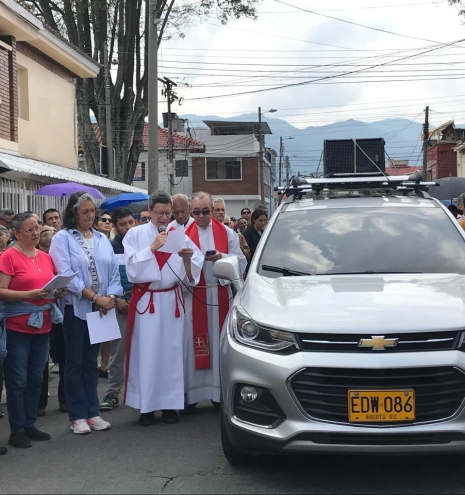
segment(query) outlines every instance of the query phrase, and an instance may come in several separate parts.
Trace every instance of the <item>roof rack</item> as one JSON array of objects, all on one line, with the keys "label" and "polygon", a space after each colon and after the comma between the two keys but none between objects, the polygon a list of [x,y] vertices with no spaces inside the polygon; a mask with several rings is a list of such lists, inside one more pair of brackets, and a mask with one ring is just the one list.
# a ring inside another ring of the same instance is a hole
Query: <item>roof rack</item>
[{"label": "roof rack", "polygon": [[[421,197],[429,197],[429,195],[422,194],[428,191],[429,187],[439,185],[435,182],[425,182],[421,180],[421,175],[416,173],[408,176],[391,176],[381,173],[356,173],[352,174],[332,174],[328,177],[316,178],[309,178],[301,176],[292,176],[288,186],[274,188],[281,196],[286,195],[291,202],[296,198],[300,199],[305,194],[312,192],[316,195],[320,195],[323,190],[332,191],[382,190],[387,191],[397,190],[405,194],[412,192]],[[292,200],[289,196],[293,196]]]}]

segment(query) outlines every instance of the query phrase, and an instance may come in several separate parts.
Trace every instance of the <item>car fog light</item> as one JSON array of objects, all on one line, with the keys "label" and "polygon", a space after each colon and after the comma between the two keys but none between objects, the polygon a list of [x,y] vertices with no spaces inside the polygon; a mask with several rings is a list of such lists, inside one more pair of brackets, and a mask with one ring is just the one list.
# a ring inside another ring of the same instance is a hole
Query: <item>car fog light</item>
[{"label": "car fog light", "polygon": [[241,396],[241,398],[246,402],[252,402],[257,399],[258,395],[258,392],[256,388],[251,386],[243,386],[240,392]]}]

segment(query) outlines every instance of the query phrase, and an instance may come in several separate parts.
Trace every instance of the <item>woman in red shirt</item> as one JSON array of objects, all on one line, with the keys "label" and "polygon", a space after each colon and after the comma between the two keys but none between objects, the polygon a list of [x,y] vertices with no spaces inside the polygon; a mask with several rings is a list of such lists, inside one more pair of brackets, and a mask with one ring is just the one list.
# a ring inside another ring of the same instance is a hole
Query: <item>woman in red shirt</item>
[{"label": "woman in red shirt", "polygon": [[[45,299],[50,291],[41,289],[55,276],[55,270],[53,262],[49,255],[35,248],[39,241],[40,227],[34,215],[27,213],[22,213],[15,216],[10,224],[17,240],[16,244],[4,252],[0,258],[0,300],[5,315],[17,312],[16,316],[7,316],[4,324],[6,328],[6,355],[3,365],[7,395],[7,404],[11,434],[8,443],[14,447],[23,448],[32,446],[30,440],[43,441],[50,439],[50,435],[37,429],[35,424],[42,383],[42,376],[49,350],[49,334],[52,325],[51,310],[55,299]],[[28,314],[17,307],[22,303],[27,303],[37,306],[49,305],[47,310],[38,310],[37,314],[33,311]],[[32,313],[37,317],[36,322],[32,322]],[[64,290],[56,295],[63,298]]]}]

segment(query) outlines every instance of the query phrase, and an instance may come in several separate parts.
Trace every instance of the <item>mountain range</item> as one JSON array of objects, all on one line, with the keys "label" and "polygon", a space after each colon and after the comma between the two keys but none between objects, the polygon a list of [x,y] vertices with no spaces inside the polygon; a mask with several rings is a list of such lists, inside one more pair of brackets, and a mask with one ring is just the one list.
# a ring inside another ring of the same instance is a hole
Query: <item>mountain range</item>
[{"label": "mountain range", "polygon": [[[374,122],[367,122],[351,119],[320,126],[313,126],[302,128],[295,127],[283,119],[269,117],[268,115],[262,115],[262,120],[268,123],[272,133],[265,136],[265,146],[274,148],[279,156],[279,141],[282,136],[284,147],[284,155],[289,155],[292,173],[308,173],[315,172],[320,164],[320,172],[323,168],[320,162],[322,155],[324,140],[329,139],[342,139],[385,138],[386,163],[389,156],[393,160],[409,160],[410,166],[422,164],[422,143],[421,139],[422,123],[400,118],[379,120]],[[224,118],[213,115],[206,115],[202,116],[190,114],[183,115],[179,113],[179,117],[186,120],[186,129],[205,126],[202,120],[237,121],[257,121],[257,114],[244,114],[229,118]]]}]

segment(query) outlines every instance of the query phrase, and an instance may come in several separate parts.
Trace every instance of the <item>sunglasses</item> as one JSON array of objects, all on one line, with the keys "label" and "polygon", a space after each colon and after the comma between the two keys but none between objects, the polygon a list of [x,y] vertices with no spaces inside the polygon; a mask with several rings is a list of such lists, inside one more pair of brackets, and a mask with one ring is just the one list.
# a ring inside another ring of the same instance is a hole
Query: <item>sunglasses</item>
[{"label": "sunglasses", "polygon": [[201,214],[204,216],[206,216],[210,215],[211,211],[211,209],[206,208],[202,210],[193,210],[192,213],[195,216],[200,216]]},{"label": "sunglasses", "polygon": [[148,216],[141,216],[140,219],[141,222],[147,222],[152,219]]},{"label": "sunglasses", "polygon": [[245,210],[241,212],[241,215],[245,215],[243,214],[247,215],[251,213],[249,210]]},{"label": "sunglasses", "polygon": [[103,217],[98,220],[101,221],[105,223],[112,223],[112,220],[111,219],[106,217]]}]

